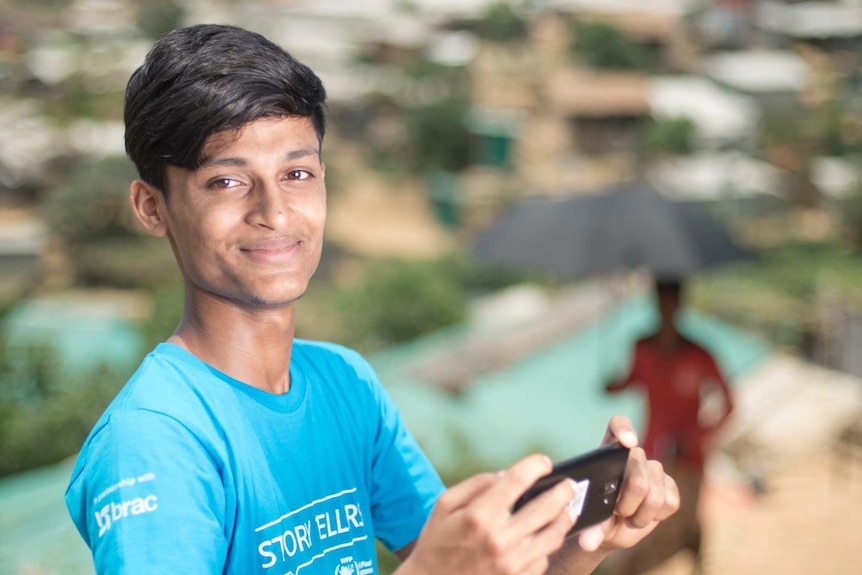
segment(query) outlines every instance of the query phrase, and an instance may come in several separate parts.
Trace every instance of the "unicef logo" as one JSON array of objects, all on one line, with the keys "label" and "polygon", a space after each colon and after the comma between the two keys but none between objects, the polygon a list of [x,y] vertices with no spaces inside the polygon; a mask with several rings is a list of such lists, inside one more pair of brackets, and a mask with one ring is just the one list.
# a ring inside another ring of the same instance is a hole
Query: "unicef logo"
[{"label": "unicef logo", "polygon": [[335,567],[334,575],[373,575],[375,572],[374,564],[373,560],[368,560],[356,559],[352,556],[348,556],[340,559],[340,564]]}]

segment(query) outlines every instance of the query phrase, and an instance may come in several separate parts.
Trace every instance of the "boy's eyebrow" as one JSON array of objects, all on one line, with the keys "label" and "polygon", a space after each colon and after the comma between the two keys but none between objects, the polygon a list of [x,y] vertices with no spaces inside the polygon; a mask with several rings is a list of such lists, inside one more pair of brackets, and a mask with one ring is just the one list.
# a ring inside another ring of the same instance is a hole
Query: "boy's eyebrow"
[{"label": "boy's eyebrow", "polygon": [[[247,167],[249,163],[248,159],[241,157],[229,157],[217,158],[207,158],[202,162],[200,167],[214,166],[231,167]],[[282,157],[283,161],[292,161],[310,156],[320,157],[320,151],[315,148],[301,148],[287,153]]]}]

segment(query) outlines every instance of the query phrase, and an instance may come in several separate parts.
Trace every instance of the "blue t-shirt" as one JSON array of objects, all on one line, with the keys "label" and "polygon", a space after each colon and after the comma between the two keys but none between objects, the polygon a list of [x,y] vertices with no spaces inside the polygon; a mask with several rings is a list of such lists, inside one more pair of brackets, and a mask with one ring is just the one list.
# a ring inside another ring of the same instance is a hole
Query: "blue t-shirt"
[{"label": "blue t-shirt", "polygon": [[356,353],[336,345],[295,340],[291,360],[289,393],[276,396],[232,379],[176,345],[164,343],[155,348],[100,418],[81,450],[65,498],[78,530],[92,550],[97,573],[216,573],[292,575],[335,574],[367,575],[377,572],[375,536],[393,551],[416,539],[444,485],[403,424],[399,414],[368,363]]}]

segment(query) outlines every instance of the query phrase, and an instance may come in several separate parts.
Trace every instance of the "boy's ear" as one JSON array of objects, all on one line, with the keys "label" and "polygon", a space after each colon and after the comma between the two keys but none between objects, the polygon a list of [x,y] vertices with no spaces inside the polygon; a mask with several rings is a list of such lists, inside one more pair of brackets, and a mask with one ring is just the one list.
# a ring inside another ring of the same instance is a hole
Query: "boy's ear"
[{"label": "boy's ear", "polygon": [[167,233],[167,220],[165,210],[165,200],[162,192],[145,181],[138,179],[131,183],[129,197],[132,209],[137,219],[150,235],[161,237]]}]

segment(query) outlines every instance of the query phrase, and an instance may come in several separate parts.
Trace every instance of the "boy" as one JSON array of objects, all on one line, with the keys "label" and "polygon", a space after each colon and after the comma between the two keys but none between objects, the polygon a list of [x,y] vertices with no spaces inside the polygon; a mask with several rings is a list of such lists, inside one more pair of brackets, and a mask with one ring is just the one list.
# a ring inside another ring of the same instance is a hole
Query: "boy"
[{"label": "boy", "polygon": [[[504,472],[480,474],[446,490],[410,434],[369,365],[356,353],[336,345],[294,339],[294,303],[302,296],[320,259],[326,210],[325,167],[321,160],[325,91],[316,74],[263,37],[235,27],[203,25],[173,31],[157,42],[128,84],[125,109],[126,147],[140,174],[129,190],[134,215],[151,235],[168,237],[185,282],[184,314],[176,331],[145,360],[96,425],[80,453],[66,496],[72,517],[93,552],[98,573],[240,573],[369,575],[377,572],[374,539],[378,538],[403,561],[398,573],[543,573],[575,520],[566,511],[575,491],[563,482],[514,515],[508,512],[516,498],[551,467],[542,455],[528,456]],[[611,550],[633,544],[676,509],[676,487],[657,462],[647,462],[641,449],[634,448],[615,519],[587,531],[553,558],[572,573],[587,573]],[[612,420],[607,437],[633,446],[637,441],[626,419]]]}]

